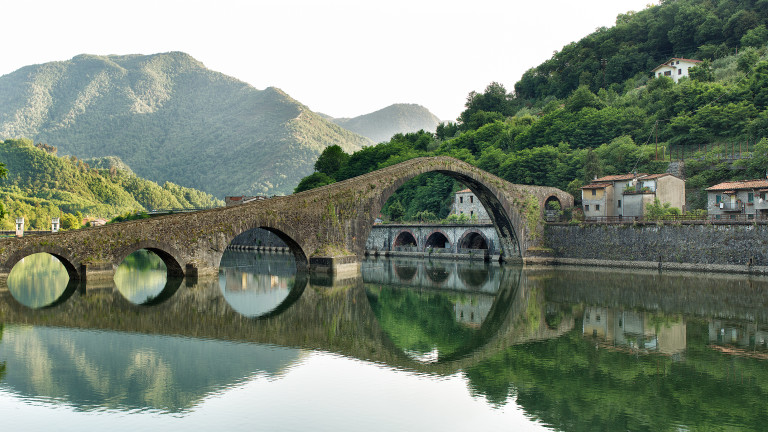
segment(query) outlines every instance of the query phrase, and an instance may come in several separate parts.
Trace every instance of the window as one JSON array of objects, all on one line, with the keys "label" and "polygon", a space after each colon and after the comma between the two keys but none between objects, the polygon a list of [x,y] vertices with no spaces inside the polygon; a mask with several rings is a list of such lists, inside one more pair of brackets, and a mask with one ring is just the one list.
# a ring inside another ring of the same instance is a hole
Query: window
[{"label": "window", "polygon": [[596,190],[594,189],[593,188],[591,192],[592,196],[596,196]]},{"label": "window", "polygon": [[721,219],[721,215],[717,214],[719,215],[715,215],[715,219]]},{"label": "window", "polygon": [[585,212],[588,212],[589,210],[589,205],[585,205]]},{"label": "window", "polygon": [[618,200],[618,204],[617,207],[620,208],[621,208],[621,200]]},{"label": "window", "polygon": [[475,212],[471,211],[470,212],[470,216],[473,216],[473,213]]},{"label": "window", "polygon": [[681,75],[682,73],[682,69],[678,69],[678,75]]},{"label": "window", "polygon": [[754,201],[754,193],[750,192],[748,194],[747,202],[749,203],[753,203]]},{"label": "window", "polygon": [[600,210],[600,206],[601,205],[597,204],[595,206],[595,211],[599,211]]},{"label": "window", "polygon": [[720,204],[721,200],[722,200],[721,195],[716,195],[716,204]]},{"label": "window", "polygon": [[470,203],[473,203],[473,200],[474,196],[470,196]]},{"label": "window", "polygon": [[671,76],[671,71],[665,71],[664,74],[666,76]]},{"label": "window", "polygon": [[460,203],[463,203],[463,197],[460,197]]},{"label": "window", "polygon": [[747,217],[747,219],[752,220],[750,219],[754,219],[755,215],[753,214],[748,214]]}]

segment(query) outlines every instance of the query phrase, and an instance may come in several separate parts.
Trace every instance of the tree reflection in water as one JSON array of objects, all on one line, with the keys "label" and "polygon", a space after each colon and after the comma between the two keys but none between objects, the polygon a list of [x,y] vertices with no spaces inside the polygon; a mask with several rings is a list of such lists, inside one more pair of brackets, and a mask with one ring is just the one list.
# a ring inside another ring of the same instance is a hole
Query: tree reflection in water
[{"label": "tree reflection in water", "polygon": [[37,253],[28,256],[19,261],[13,268],[8,276],[7,285],[14,299],[25,306],[32,308],[39,308],[52,305],[65,294],[69,280],[69,276],[65,267],[56,257],[47,253]]}]

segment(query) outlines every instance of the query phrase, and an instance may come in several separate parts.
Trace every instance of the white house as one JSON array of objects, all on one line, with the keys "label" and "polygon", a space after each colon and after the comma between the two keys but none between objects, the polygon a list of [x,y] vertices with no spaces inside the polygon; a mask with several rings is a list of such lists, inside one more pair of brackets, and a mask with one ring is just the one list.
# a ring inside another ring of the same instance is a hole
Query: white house
[{"label": "white house", "polygon": [[698,60],[679,58],[672,58],[658,66],[652,71],[655,77],[667,76],[673,79],[676,84],[680,78],[688,76],[688,69],[702,62]]}]

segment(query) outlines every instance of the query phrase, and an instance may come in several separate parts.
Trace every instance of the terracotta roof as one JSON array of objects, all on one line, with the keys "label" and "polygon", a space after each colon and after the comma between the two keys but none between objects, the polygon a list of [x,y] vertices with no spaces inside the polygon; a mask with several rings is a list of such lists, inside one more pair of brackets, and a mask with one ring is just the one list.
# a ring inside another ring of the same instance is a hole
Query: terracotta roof
[{"label": "terracotta roof", "polygon": [[613,185],[610,183],[591,183],[580,188],[583,189],[600,189],[605,188]]},{"label": "terracotta roof", "polygon": [[650,180],[672,175],[668,173],[662,173],[660,174],[653,174],[642,177],[641,180]]},{"label": "terracotta roof", "polygon": [[627,174],[615,175],[611,175],[598,178],[592,181],[595,182],[609,182],[626,180],[630,180],[637,177],[642,177],[648,175],[643,173],[633,174],[632,172]]},{"label": "terracotta roof", "polygon": [[468,193],[472,191],[468,188],[466,189],[455,192],[458,193]]},{"label": "terracotta roof", "polygon": [[724,182],[710,187],[705,190],[709,191],[721,191],[734,190],[751,189],[768,188],[768,179],[757,179],[753,180],[748,180],[728,182]]}]

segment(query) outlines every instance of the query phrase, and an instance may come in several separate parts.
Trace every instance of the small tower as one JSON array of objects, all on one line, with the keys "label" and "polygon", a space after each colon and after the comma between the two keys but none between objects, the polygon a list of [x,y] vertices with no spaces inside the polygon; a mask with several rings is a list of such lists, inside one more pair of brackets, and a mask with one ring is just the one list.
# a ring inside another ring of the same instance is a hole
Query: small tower
[{"label": "small tower", "polygon": [[16,218],[16,237],[23,237],[24,229],[24,218],[22,217],[20,218]]},{"label": "small tower", "polygon": [[51,232],[53,233],[57,233],[59,231],[60,227],[60,218],[58,217],[54,218],[52,218]]}]

